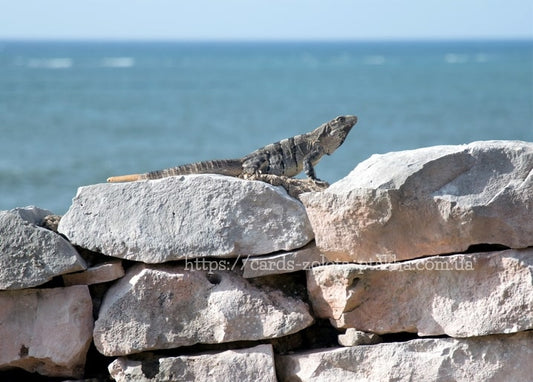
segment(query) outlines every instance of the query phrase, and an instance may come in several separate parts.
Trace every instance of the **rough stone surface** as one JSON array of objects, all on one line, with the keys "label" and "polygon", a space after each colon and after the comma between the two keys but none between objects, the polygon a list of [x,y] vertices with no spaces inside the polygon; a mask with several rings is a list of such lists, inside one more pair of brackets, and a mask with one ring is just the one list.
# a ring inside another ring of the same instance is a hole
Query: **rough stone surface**
[{"label": "rough stone surface", "polygon": [[0,211],[0,289],[6,290],[21,289],[37,286],[50,280],[54,277],[66,273],[73,272],[85,269],[85,262],[78,254],[72,245],[61,236],[37,225],[40,221],[51,212],[35,207],[27,207],[6,211]]},{"label": "rough stone surface", "polygon": [[279,382],[299,381],[306,382],[386,381],[463,381],[467,382],[506,381],[526,382],[531,380],[531,372],[529,366],[533,357],[533,332],[525,332],[512,335],[500,335],[467,339],[421,339],[397,343],[385,343],[369,346],[360,346],[321,350],[275,357]]},{"label": "rough stone surface", "polygon": [[376,344],[382,342],[382,338],[374,333],[369,333],[357,330],[353,328],[348,328],[344,334],[338,335],[338,341],[340,345],[345,346],[354,346]]},{"label": "rough stone surface", "polygon": [[380,255],[392,255],[397,261],[434,254],[442,254],[465,251],[471,244],[499,244],[514,248],[524,248],[533,245],[533,143],[516,141],[484,141],[458,146],[439,146],[372,156],[358,165],[349,175],[332,185],[325,192],[301,194],[300,198],[305,205],[316,236],[316,244],[331,260],[365,262],[379,262]]},{"label": "rough stone surface", "polygon": [[308,271],[308,291],[315,315],[328,319],[337,327],[352,327],[363,331],[379,333],[414,332],[422,336],[446,334],[453,337],[478,336],[497,333],[509,333],[533,329],[533,248],[521,250],[509,250],[498,252],[430,257],[399,263],[370,266],[353,264],[320,266]]},{"label": "rough stone surface", "polygon": [[94,341],[97,348],[103,355],[114,356],[132,354],[148,350],[172,348],[200,343],[219,343],[244,340],[255,340],[279,337],[294,333],[312,324],[314,320],[309,313],[307,305],[301,301],[287,296],[276,290],[259,289],[231,271],[214,271],[210,274],[206,271],[194,269],[201,267],[201,263],[195,264],[191,263],[186,264],[187,269],[180,266],[158,266],[138,265],[128,270],[127,274],[108,290],[100,310],[99,319],[95,322]]},{"label": "rough stone surface", "polygon": [[89,268],[82,272],[75,273],[64,275],[62,277],[65,286],[76,285],[90,285],[112,281],[123,277],[125,273],[121,261],[110,261],[105,263],[99,264]]},{"label": "rough stone surface", "polygon": [[31,289],[19,291],[0,291],[0,370],[14,367],[49,376],[79,377],[83,376],[86,355],[91,341],[93,324],[91,297],[87,286],[74,286],[65,288],[41,289]]},{"label": "rough stone surface", "polygon": [[59,231],[67,236],[74,244],[111,256],[150,263],[159,263],[173,260],[197,257],[232,257],[265,254],[281,250],[290,250],[301,247],[313,239],[313,233],[302,204],[291,197],[281,188],[257,181],[249,181],[218,175],[189,175],[178,177],[171,177],[158,180],[94,185],[80,188],[68,212],[60,221]]},{"label": "rough stone surface", "polygon": [[320,265],[328,261],[320,252],[313,241],[303,248],[293,251],[257,257],[250,257],[243,260],[243,277],[248,278],[258,277],[268,275],[289,273],[307,269]]},{"label": "rough stone surface", "polygon": [[273,350],[271,345],[261,345],[251,348],[225,351],[216,353],[188,356],[172,357],[141,361],[130,360],[124,357],[119,358],[109,365],[110,375],[118,382],[136,381],[143,382],[203,381],[208,382],[231,381],[254,382],[276,382]]}]

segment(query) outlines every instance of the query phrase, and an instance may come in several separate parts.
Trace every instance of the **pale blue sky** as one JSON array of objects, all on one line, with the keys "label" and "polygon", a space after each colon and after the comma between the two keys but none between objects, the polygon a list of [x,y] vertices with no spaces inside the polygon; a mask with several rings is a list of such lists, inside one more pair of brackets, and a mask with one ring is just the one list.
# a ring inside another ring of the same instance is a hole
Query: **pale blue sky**
[{"label": "pale blue sky", "polygon": [[485,38],[490,39],[533,38],[533,0],[272,0],[264,1],[242,0],[190,0],[186,2],[174,0],[0,0],[0,39],[20,38],[33,39],[150,39],[179,40],[309,40],[324,39],[328,40],[395,39],[460,39]]}]

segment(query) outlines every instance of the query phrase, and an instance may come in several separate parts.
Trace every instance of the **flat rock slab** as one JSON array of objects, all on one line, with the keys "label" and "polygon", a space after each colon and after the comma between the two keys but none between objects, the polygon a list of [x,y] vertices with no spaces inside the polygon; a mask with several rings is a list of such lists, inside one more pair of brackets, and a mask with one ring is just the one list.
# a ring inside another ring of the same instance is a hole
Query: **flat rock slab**
[{"label": "flat rock slab", "polygon": [[320,266],[307,271],[309,296],[316,316],[329,319],[334,326],[342,328],[352,327],[362,331],[378,333],[416,332],[421,336],[446,334],[453,337],[479,336],[497,333],[509,333],[533,329],[533,248],[522,250],[509,250],[497,252],[431,257],[398,263],[372,266],[351,264]]},{"label": "flat rock slab", "polygon": [[533,143],[517,141],[483,141],[460,146],[438,146],[373,156],[359,164],[349,175],[334,184],[323,192],[302,194],[300,198],[305,205],[316,236],[317,245],[331,261],[378,262],[383,255],[390,255],[393,260],[404,260],[429,255],[463,252],[473,244],[500,244],[512,248],[524,248],[533,245]]},{"label": "flat rock slab", "polygon": [[311,268],[327,262],[327,259],[320,252],[314,242],[302,248],[297,250],[269,255],[253,257],[249,257],[243,260],[242,268],[244,278],[251,278],[269,275],[290,273]]},{"label": "flat rock slab", "polygon": [[157,263],[197,257],[232,257],[265,254],[281,250],[290,250],[304,246],[313,238],[313,233],[303,205],[298,201],[288,196],[284,190],[259,181],[249,181],[218,175],[188,175],[179,177],[170,177],[158,180],[108,184],[99,184],[80,188],[68,212],[60,221],[59,231],[65,235],[76,245],[111,256],[149,263]]},{"label": "flat rock slab", "polygon": [[307,352],[275,357],[279,382],[299,381],[306,382],[386,381],[462,381],[466,382],[505,381],[527,382],[532,380],[529,366],[533,357],[533,331],[509,335],[499,335],[467,339],[421,339],[397,343],[384,343],[375,345],[348,347]]},{"label": "flat rock slab", "polygon": [[108,282],[121,278],[125,275],[124,269],[120,260],[115,260],[96,265],[81,272],[64,275],[62,276],[63,282],[65,286],[78,285],[90,285]]},{"label": "flat rock slab", "polygon": [[41,289],[32,289],[17,291],[0,291],[0,370],[14,367],[48,376],[77,377],[83,376],[86,356],[92,337],[93,322],[91,297],[87,286],[74,286],[65,288]]},{"label": "flat rock slab", "polygon": [[208,382],[231,381],[254,382],[277,382],[274,363],[274,353],[271,345],[259,345],[251,348],[223,351],[224,352],[187,356],[171,357],[139,361],[131,360],[124,357],[119,358],[109,365],[109,371],[114,380],[118,382],[136,381],[140,382],[203,381]]},{"label": "flat rock slab", "polygon": [[299,300],[285,295],[277,290],[259,289],[231,271],[214,271],[210,274],[206,271],[189,269],[179,266],[151,266],[142,264],[129,269],[125,277],[116,282],[108,291],[101,306],[98,320],[95,322],[94,341],[97,348],[102,354],[109,356],[126,355],[156,349],[165,349],[191,345],[198,343],[217,343],[275,338],[298,332],[314,322],[306,304]]},{"label": "flat rock slab", "polygon": [[0,290],[7,290],[22,289],[40,285],[59,275],[82,270],[86,268],[85,262],[70,243],[59,235],[38,225],[44,217],[52,212],[34,207],[27,207],[6,211],[0,211]]}]

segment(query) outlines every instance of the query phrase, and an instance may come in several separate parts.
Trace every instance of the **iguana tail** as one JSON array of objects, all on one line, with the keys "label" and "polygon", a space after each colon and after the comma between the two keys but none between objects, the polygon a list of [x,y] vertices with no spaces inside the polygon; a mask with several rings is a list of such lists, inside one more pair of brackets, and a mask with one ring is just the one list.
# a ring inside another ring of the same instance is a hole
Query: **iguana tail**
[{"label": "iguana tail", "polygon": [[144,178],[141,178],[146,174],[129,174],[131,175],[127,175],[115,176],[107,178],[107,182],[127,182],[140,180]]},{"label": "iguana tail", "polygon": [[230,160],[217,160],[198,162],[175,167],[167,169],[154,171],[142,174],[135,174],[110,177],[106,180],[109,182],[125,182],[141,180],[148,180],[159,179],[167,177],[191,174],[218,174],[239,177],[242,173],[242,159],[232,159]]}]

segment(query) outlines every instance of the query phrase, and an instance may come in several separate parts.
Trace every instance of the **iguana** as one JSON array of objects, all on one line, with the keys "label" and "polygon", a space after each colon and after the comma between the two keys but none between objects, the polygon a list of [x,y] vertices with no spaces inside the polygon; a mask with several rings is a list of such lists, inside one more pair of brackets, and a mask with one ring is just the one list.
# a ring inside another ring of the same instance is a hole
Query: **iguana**
[{"label": "iguana", "polygon": [[[314,167],[319,161],[323,155],[330,155],[342,144],[350,131],[357,121],[357,116],[339,116],[331,121],[323,124],[311,132],[299,135],[270,144],[251,153],[240,159],[218,160],[204,161],[146,173],[118,176],[108,178],[107,182],[120,182],[162,178],[171,176],[191,174],[205,174],[205,173],[226,175],[248,179],[258,179],[272,183],[272,176],[283,177],[294,177],[303,170],[309,179],[316,183],[321,181],[315,175]],[[276,186],[286,183],[275,179]]]}]

